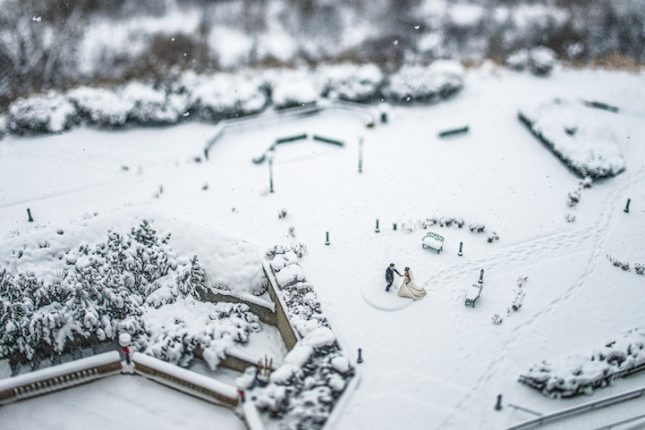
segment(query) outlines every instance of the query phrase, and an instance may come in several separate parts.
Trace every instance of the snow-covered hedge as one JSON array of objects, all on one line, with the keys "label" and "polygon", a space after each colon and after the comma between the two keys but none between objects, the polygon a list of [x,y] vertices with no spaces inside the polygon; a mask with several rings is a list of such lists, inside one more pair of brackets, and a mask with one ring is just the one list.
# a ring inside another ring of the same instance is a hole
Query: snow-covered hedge
[{"label": "snow-covered hedge", "polygon": [[190,108],[188,97],[181,94],[168,94],[164,88],[157,88],[151,85],[136,81],[134,81],[121,88],[119,92],[120,97],[132,105],[128,118],[142,125],[171,124],[178,122],[182,116]]},{"label": "snow-covered hedge", "polygon": [[395,103],[419,102],[432,103],[450,97],[462,89],[464,69],[459,62],[441,60],[433,62],[430,66],[412,65],[404,65],[395,73],[389,76],[383,92],[386,98]]},{"label": "snow-covered hedge", "polygon": [[119,96],[119,94],[111,90],[103,88],[96,88],[84,86],[75,89],[67,93],[69,99],[76,107],[81,116],[90,123],[103,127],[118,127],[124,125],[127,121],[130,113],[134,106],[132,101]]},{"label": "snow-covered hedge", "polygon": [[212,75],[199,75],[192,72],[185,72],[171,86],[170,92],[178,94],[185,94],[188,98],[190,109],[196,112],[204,120],[217,120],[253,114],[260,112],[267,106],[268,100],[263,80],[251,75],[239,75],[224,73],[220,73]]},{"label": "snow-covered hedge", "polygon": [[[259,70],[236,74],[230,73],[200,74],[190,71],[182,73],[165,83],[159,84],[136,81],[111,89],[105,88],[79,87],[62,94],[52,93],[46,96],[35,96],[19,100],[10,105],[7,121],[9,131],[17,134],[62,132],[84,121],[95,126],[113,128],[132,123],[143,125],[160,125],[177,123],[195,114],[201,119],[211,121],[240,117],[260,113],[270,106],[280,109],[317,103],[321,98],[359,102],[373,102],[386,98],[398,103],[413,102],[436,102],[457,93],[463,87],[463,69],[459,63],[450,61],[437,61],[428,66],[404,66],[387,79],[380,68],[373,64],[358,65],[354,64],[325,65],[315,69],[304,68]],[[0,136],[2,133],[2,125],[0,117]]]},{"label": "snow-covered hedge", "polygon": [[[319,302],[311,285],[299,280],[294,281],[293,273],[298,278],[302,272],[298,264],[301,247],[290,248],[276,247],[266,253],[271,269],[276,275],[281,293],[284,299],[289,320],[302,338],[285,358],[284,363],[272,373],[267,383],[260,383],[256,377],[256,370],[239,378],[238,384],[247,391],[261,412],[266,416],[280,419],[280,427],[287,429],[318,429],[322,428],[339,398],[356,372],[348,357],[343,354],[327,321],[321,311]],[[286,271],[288,275],[278,276]]]},{"label": "snow-covered hedge", "polygon": [[363,65],[343,64],[324,66],[318,69],[319,80],[322,88],[322,95],[330,99],[335,99],[358,102],[371,102],[380,99],[380,92],[384,79],[384,74],[378,67],[372,64]]},{"label": "snow-covered hedge", "polygon": [[9,109],[7,121],[9,130],[16,134],[55,133],[59,133],[68,129],[78,122],[78,113],[74,105],[63,95],[56,93],[51,93],[47,95],[40,95],[18,100],[11,104]]},{"label": "snow-covered hedge", "polygon": [[317,84],[315,77],[315,73],[308,70],[297,69],[291,70],[275,70],[267,73],[266,78],[270,88],[272,104],[278,109],[305,105],[314,103],[319,100],[321,92]]},{"label": "snow-covered hedge", "polygon": [[520,382],[541,391],[544,394],[555,398],[575,396],[584,393],[590,393],[595,389],[608,385],[612,380],[645,368],[645,328],[635,328],[625,333],[617,339],[607,342],[604,346],[588,355],[572,356],[554,363],[545,361],[532,367],[518,378]]},{"label": "snow-covered hedge", "polygon": [[537,76],[546,76],[551,73],[557,61],[557,57],[554,51],[548,48],[542,46],[538,46],[529,50],[530,49],[521,49],[508,56],[505,62],[508,68],[520,71],[527,69]]},{"label": "snow-covered hedge", "polygon": [[601,178],[614,176],[622,172],[625,168],[625,162],[615,134],[610,124],[606,120],[606,115],[615,115],[595,109],[591,109],[579,102],[556,99],[550,102],[520,109],[518,116],[521,122],[527,126],[529,130],[571,169],[581,177]]},{"label": "snow-covered hedge", "polygon": [[[234,342],[246,342],[250,331],[259,329],[257,317],[243,304],[219,304],[203,303],[198,300],[208,287],[206,275],[196,256],[189,259],[176,257],[169,245],[170,235],[160,235],[145,221],[125,234],[110,231],[106,240],[93,245],[82,244],[60,256],[61,264],[55,276],[50,276],[50,280],[44,281],[31,272],[12,272],[0,266],[0,358],[9,358],[10,362],[36,361],[104,341],[113,340],[125,332],[131,335],[135,349],[176,364],[188,365],[196,353],[200,353],[211,366],[216,366],[225,349]],[[14,257],[19,260],[23,254],[19,251]]]}]

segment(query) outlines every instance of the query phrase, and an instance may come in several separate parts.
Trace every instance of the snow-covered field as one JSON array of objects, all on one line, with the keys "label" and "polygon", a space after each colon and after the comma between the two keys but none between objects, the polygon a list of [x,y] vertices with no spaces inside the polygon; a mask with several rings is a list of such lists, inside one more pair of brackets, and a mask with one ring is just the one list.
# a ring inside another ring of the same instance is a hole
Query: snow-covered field
[{"label": "snow-covered field", "polygon": [[[187,224],[201,233],[181,242],[183,252],[195,252],[208,270],[210,238],[220,231],[258,245],[259,249],[294,240],[307,244],[308,254],[301,262],[309,280],[314,286],[335,332],[351,350],[363,348],[360,387],[351,396],[336,426],[340,429],[387,428],[426,429],[500,428],[532,417],[507,407],[497,413],[493,408],[497,394],[503,394],[505,401],[544,413],[645,385],[645,375],[634,375],[588,397],[553,400],[517,382],[517,377],[538,362],[589,351],[604,341],[644,323],[645,277],[613,267],[605,255],[645,263],[645,105],[645,76],[618,72],[557,70],[549,80],[485,67],[467,72],[464,90],[451,100],[433,106],[392,109],[388,123],[367,130],[359,117],[334,112],[228,133],[210,149],[209,161],[196,162],[215,127],[194,122],[167,128],[142,128],[111,132],[82,128],[61,135],[27,138],[7,137],[0,142],[0,235],[3,244],[67,228],[93,235],[111,223],[130,226],[140,219],[162,217],[164,227],[180,237]],[[625,172],[582,191],[580,203],[573,209],[566,206],[567,194],[578,186],[578,179],[516,120],[518,107],[557,98],[599,100],[622,108],[604,124],[619,143],[626,165]],[[74,402],[75,390],[1,408],[0,422],[38,426],[59,402]],[[389,262],[410,267],[418,285],[428,289],[427,298],[415,303],[384,292],[383,272]],[[345,148],[307,140],[278,146],[273,164],[275,193],[269,194],[268,165],[250,162],[278,137],[306,132],[344,139]],[[422,229],[414,222],[434,216],[462,217],[467,227],[430,228],[446,237],[444,252],[438,255],[421,248]],[[128,408],[113,393],[109,379],[76,389],[102,397],[102,402],[143,421],[140,403]],[[491,321],[492,314],[506,315],[519,276],[528,276],[524,306],[496,326]],[[464,295],[481,270],[485,269],[483,293],[474,309],[464,307]],[[487,233],[496,232],[501,240],[488,244],[485,236],[468,232],[467,224],[485,224]],[[469,124],[469,134],[439,140],[439,130]],[[358,138],[364,137],[364,173],[357,174]],[[645,406],[637,399],[615,421],[638,414]],[[211,409],[191,412],[190,420],[212,422]],[[105,428],[113,426],[105,414],[91,420]],[[33,408],[28,416],[23,409],[32,402],[42,402],[46,409]],[[183,415],[167,410],[168,420],[181,420]],[[628,197],[633,200],[630,214],[622,213]],[[26,207],[31,209],[35,222],[27,223]],[[457,256],[459,242],[464,241],[464,257]],[[325,246],[325,232],[330,231],[331,246]],[[375,233],[375,219],[379,218],[381,233]],[[575,215],[576,221],[568,224],[566,214]],[[414,231],[402,231],[401,222]],[[277,218],[284,208],[287,218]],[[287,231],[294,226],[295,239]]]}]

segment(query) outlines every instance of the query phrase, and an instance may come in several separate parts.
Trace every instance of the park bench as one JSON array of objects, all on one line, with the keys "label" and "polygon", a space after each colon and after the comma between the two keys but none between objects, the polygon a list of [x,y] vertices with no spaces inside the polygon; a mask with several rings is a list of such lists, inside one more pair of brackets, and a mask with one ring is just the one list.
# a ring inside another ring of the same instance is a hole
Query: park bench
[{"label": "park bench", "polygon": [[481,283],[474,283],[476,284],[472,284],[472,286],[466,294],[465,302],[465,306],[470,306],[474,308],[477,300],[480,297],[483,286],[483,284]]},{"label": "park bench", "polygon": [[422,247],[425,249],[430,249],[434,251],[438,254],[442,251],[445,240],[443,236],[433,232],[427,232],[425,236],[423,237],[422,242]]}]

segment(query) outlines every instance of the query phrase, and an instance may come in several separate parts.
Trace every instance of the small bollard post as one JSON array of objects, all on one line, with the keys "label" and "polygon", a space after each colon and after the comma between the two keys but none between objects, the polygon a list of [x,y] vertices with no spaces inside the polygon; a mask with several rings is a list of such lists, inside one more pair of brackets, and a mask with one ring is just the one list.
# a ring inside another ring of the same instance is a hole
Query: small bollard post
[{"label": "small bollard post", "polygon": [[357,363],[359,364],[363,362],[362,353],[362,349],[360,348],[358,348],[358,354]]},{"label": "small bollard post", "polygon": [[628,198],[624,210],[625,213],[629,213],[629,211],[631,200],[632,199]]},{"label": "small bollard post", "polygon": [[245,403],[245,393],[242,389],[238,389],[238,394],[239,402],[241,403]]},{"label": "small bollard post", "polygon": [[498,411],[502,410],[502,394],[498,394],[497,396],[497,400],[495,406],[495,410]]},{"label": "small bollard post", "polygon": [[28,222],[34,222],[34,220],[32,216],[30,208],[27,208],[28,220]]},{"label": "small bollard post", "polygon": [[396,231],[397,229],[398,228],[397,223],[393,223],[393,230]]},{"label": "small bollard post", "polygon": [[376,222],[375,233],[380,233],[379,219],[376,219]]},{"label": "small bollard post", "polygon": [[273,174],[273,164],[272,159],[271,157],[268,161],[269,171],[269,176],[270,182],[269,191],[270,193],[274,193]]},{"label": "small bollard post", "polygon": [[459,246],[458,256],[463,256],[463,243],[461,240]]},{"label": "small bollard post", "polygon": [[478,282],[479,284],[483,284],[484,270],[485,269],[481,269],[480,272],[480,274]]},{"label": "small bollard post", "polygon": [[361,137],[358,144],[359,146],[359,150],[358,169],[358,173],[362,173],[363,163],[363,138]]},{"label": "small bollard post", "polygon": [[330,245],[330,236],[328,230],[326,233],[326,238],[325,245],[328,246]]}]

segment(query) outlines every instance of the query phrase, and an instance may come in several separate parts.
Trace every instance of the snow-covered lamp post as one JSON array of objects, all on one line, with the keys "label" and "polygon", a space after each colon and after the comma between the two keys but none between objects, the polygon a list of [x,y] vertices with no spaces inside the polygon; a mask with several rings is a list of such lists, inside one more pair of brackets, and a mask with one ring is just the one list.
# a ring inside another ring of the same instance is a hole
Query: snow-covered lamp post
[{"label": "snow-covered lamp post", "polygon": [[376,233],[380,233],[380,230],[379,219],[376,219],[375,232]]},{"label": "snow-covered lamp post", "polygon": [[480,272],[480,274],[478,282],[479,284],[483,284],[484,270],[485,269],[481,269]]},{"label": "snow-covered lamp post", "polygon": [[330,244],[330,236],[328,231],[327,230],[325,237],[326,237],[325,244],[327,246],[331,245]]},{"label": "snow-covered lamp post", "polygon": [[270,179],[269,187],[269,191],[270,193],[274,193],[273,176],[273,157],[271,154],[268,159],[269,173],[269,181]]},{"label": "snow-covered lamp post", "polygon": [[458,256],[463,256],[463,243],[464,242],[460,241],[459,246]]},{"label": "snow-covered lamp post", "polygon": [[357,363],[360,364],[363,362],[362,353],[362,349],[360,348],[358,348],[358,352]]},{"label": "snow-covered lamp post", "polygon": [[358,169],[358,173],[362,173],[363,161],[363,138],[361,137],[358,144],[359,150]]},{"label": "snow-covered lamp post", "polygon": [[122,351],[125,357],[126,361],[126,362],[129,366],[131,364],[129,347],[131,344],[131,335],[127,333],[124,332],[119,334],[119,343],[122,348]]}]

